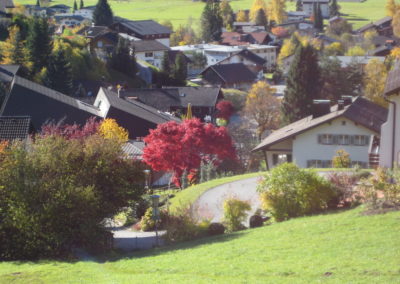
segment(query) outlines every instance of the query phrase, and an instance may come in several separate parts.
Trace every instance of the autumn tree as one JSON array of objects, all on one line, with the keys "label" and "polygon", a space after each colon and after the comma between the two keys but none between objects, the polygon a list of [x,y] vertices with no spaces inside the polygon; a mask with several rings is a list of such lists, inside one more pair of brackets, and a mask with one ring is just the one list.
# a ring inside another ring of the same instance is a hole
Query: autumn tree
[{"label": "autumn tree", "polygon": [[216,106],[217,112],[216,116],[218,117],[216,118],[221,118],[227,121],[229,121],[230,117],[232,116],[234,112],[234,108],[233,104],[229,101],[225,100],[223,100],[219,102],[218,103]]},{"label": "autumn tree", "polygon": [[24,47],[24,43],[21,37],[20,29],[16,26],[11,26],[9,29],[9,38],[5,41],[4,46],[2,53],[2,64],[13,64],[21,66],[20,75],[28,75],[31,64],[28,59],[26,51]]},{"label": "autumn tree", "polygon": [[376,103],[382,106],[387,107],[387,103],[384,98],[384,92],[388,71],[386,65],[382,62],[376,59],[371,59],[365,67],[364,74],[364,94],[367,98]]},{"label": "autumn tree", "polygon": [[223,0],[220,4],[220,9],[224,27],[229,30],[232,30],[233,26],[234,19],[234,15],[232,7],[230,5],[228,0]]},{"label": "autumn tree", "polygon": [[400,8],[398,9],[396,9],[396,11],[394,15],[393,14],[392,24],[393,32],[395,36],[399,37],[400,35]]},{"label": "autumn tree", "polygon": [[174,183],[180,187],[180,178],[184,172],[191,173],[199,168],[202,161],[205,163],[211,160],[215,165],[226,159],[236,159],[235,150],[231,139],[225,127],[217,127],[210,123],[203,123],[198,119],[184,120],[181,124],[174,121],[161,124],[154,130],[150,130],[150,134],[144,139],[146,146],[143,151],[143,158],[144,162],[151,166],[153,170],[158,171],[174,172]]},{"label": "autumn tree", "polygon": [[315,50],[312,46],[308,45],[302,46],[301,44],[297,49],[292,63],[289,70],[287,80],[287,87],[284,94],[284,98],[282,104],[282,117],[285,124],[289,124],[312,114],[312,110],[313,100],[319,98],[321,89],[320,78],[321,78],[317,52]]},{"label": "autumn tree", "polygon": [[303,5],[302,0],[297,0],[296,3],[296,11],[303,11]]},{"label": "autumn tree", "polygon": [[267,6],[265,1],[263,0],[254,0],[249,13],[249,17],[250,21],[255,22],[256,22],[257,14],[260,9],[262,9],[266,15],[267,13]]},{"label": "autumn tree", "polygon": [[96,26],[110,26],[113,22],[113,13],[109,4],[106,0],[98,0],[98,2],[93,13],[93,21]]},{"label": "autumn tree", "polygon": [[397,8],[397,4],[396,6],[395,0],[387,0],[385,7],[386,12],[387,16],[393,17],[395,15]]},{"label": "autumn tree", "polygon": [[102,137],[116,141],[120,143],[124,143],[128,141],[129,134],[127,130],[120,126],[118,124],[115,119],[109,118],[107,118],[100,123],[98,131]]},{"label": "autumn tree", "polygon": [[223,20],[221,16],[219,3],[212,0],[208,0],[206,5],[203,10],[201,17],[201,36],[204,42],[209,42],[218,41],[221,39]]},{"label": "autumn tree", "polygon": [[281,24],[285,21],[286,17],[286,0],[271,0],[269,3],[268,10],[267,8],[268,15],[268,19],[269,17],[270,21],[274,21],[277,24]]},{"label": "autumn tree", "polygon": [[340,36],[345,33],[352,33],[352,26],[347,20],[343,19],[340,20],[332,23],[328,25],[326,32],[327,34],[335,37]]},{"label": "autumn tree", "polygon": [[239,10],[237,13],[236,17],[236,21],[239,22],[248,22],[249,20],[248,16],[244,10]]},{"label": "autumn tree", "polygon": [[299,36],[297,33],[293,33],[290,39],[285,39],[280,52],[278,56],[278,63],[281,64],[283,63],[283,59],[294,54],[297,48],[298,47],[302,44],[300,40],[299,41]]},{"label": "autumn tree", "polygon": [[264,132],[264,131],[269,130],[275,129],[279,126],[280,122],[280,103],[278,99],[273,96],[275,90],[268,85],[265,81],[259,81],[253,85],[248,94],[245,107],[244,112],[247,117],[256,121],[257,125],[257,132],[259,139]]}]

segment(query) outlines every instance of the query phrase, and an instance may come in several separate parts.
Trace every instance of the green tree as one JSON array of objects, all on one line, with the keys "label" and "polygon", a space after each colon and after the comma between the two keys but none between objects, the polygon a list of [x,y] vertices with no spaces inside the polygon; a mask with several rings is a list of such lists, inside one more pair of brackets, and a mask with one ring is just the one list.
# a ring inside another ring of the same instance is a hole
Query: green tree
[{"label": "green tree", "polygon": [[40,0],[37,0],[36,2],[36,6],[39,7],[40,7]]},{"label": "green tree", "polygon": [[79,9],[85,8],[84,7],[84,2],[85,1],[81,0],[80,1]]},{"label": "green tree", "polygon": [[268,30],[268,22],[267,17],[264,10],[263,9],[259,9],[257,12],[255,20],[256,25],[265,27],[266,30]]},{"label": "green tree", "polygon": [[93,16],[93,21],[96,26],[110,26],[113,22],[113,13],[110,6],[107,1],[108,0],[99,0],[94,11]]},{"label": "green tree", "polygon": [[302,0],[297,0],[296,3],[296,11],[303,11],[303,7]]},{"label": "green tree", "polygon": [[221,18],[222,16],[223,23],[223,27],[224,27],[229,30],[231,30],[233,27],[234,17],[234,13],[232,8],[230,5],[228,0],[223,0],[220,4]]},{"label": "green tree", "polygon": [[42,68],[46,67],[49,63],[49,55],[52,51],[53,45],[48,23],[46,18],[35,17],[32,22],[29,31],[26,42],[26,46],[28,51],[28,55],[30,60],[33,64],[32,68],[32,72],[36,73],[40,72]]},{"label": "green tree", "polygon": [[336,151],[336,155],[333,157],[332,162],[332,166],[335,168],[350,168],[351,164],[350,154],[345,151],[346,150],[341,149]]},{"label": "green tree", "polygon": [[162,63],[161,65],[161,69],[162,71],[168,73],[166,74],[170,74],[171,70],[170,62],[169,57],[168,51],[165,51],[163,57]]},{"label": "green tree", "polygon": [[314,2],[313,8],[314,26],[317,30],[322,31],[323,29],[323,18],[321,8],[319,2]]},{"label": "green tree", "polygon": [[329,6],[329,10],[330,16],[331,17],[339,16],[340,14],[339,9],[340,11],[340,6],[338,5],[337,0],[330,0]]},{"label": "green tree", "polygon": [[78,9],[77,3],[76,0],[74,0],[73,9],[73,13],[75,13]]},{"label": "green tree", "polygon": [[20,73],[22,75],[27,76],[29,72],[30,66],[31,65],[27,57],[26,51],[24,47],[24,43],[21,36],[20,29],[16,26],[11,26],[9,29],[9,37],[4,44],[2,52],[2,64],[15,64],[21,66]]},{"label": "green tree", "polygon": [[128,41],[121,37],[120,36],[117,46],[112,54],[111,58],[110,59],[110,66],[114,69],[123,73],[131,76],[135,76],[137,70],[135,57],[129,45],[129,41]]},{"label": "green tree", "polygon": [[50,57],[48,66],[43,79],[43,83],[48,87],[55,90],[67,95],[71,95],[73,87],[72,74],[72,68],[70,63],[67,59],[64,51],[60,48],[53,53]]},{"label": "green tree", "polygon": [[174,75],[173,76],[179,85],[186,85],[187,71],[187,66],[185,57],[182,53],[178,53],[175,60],[175,66],[173,71]]},{"label": "green tree", "polygon": [[320,78],[321,78],[317,52],[311,45],[304,46],[300,45],[297,49],[295,53],[294,59],[290,67],[287,80],[287,87],[282,104],[282,116],[284,123],[288,124],[310,115],[312,112],[312,108],[313,100],[319,97],[320,93]]},{"label": "green tree", "polygon": [[201,34],[203,41],[207,42],[218,41],[221,39],[223,21],[221,15],[219,7],[219,3],[212,0],[208,0],[204,8],[201,18]]}]

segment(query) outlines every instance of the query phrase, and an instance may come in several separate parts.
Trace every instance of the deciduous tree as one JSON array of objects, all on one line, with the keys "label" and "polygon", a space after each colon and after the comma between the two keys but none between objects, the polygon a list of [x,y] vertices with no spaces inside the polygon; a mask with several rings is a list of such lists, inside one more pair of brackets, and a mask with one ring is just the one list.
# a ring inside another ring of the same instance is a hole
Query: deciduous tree
[{"label": "deciduous tree", "polygon": [[234,107],[232,103],[229,101],[223,100],[217,103],[219,104],[216,105],[217,113],[217,118],[221,118],[227,121],[229,121],[230,117],[233,115],[234,111]]},{"label": "deciduous tree", "polygon": [[258,11],[261,9],[263,10],[266,15],[267,13],[267,6],[265,0],[254,0],[250,10],[249,15],[250,21],[255,22],[256,20]]},{"label": "deciduous tree", "polygon": [[228,0],[223,0],[220,4],[220,9],[223,22],[223,26],[227,29],[230,30],[233,28],[234,16],[233,10],[231,6],[230,5]]},{"label": "deciduous tree", "polygon": [[106,139],[110,139],[116,141],[120,143],[124,143],[128,141],[129,134],[127,130],[120,126],[118,124],[115,119],[107,118],[100,123],[98,132],[99,131],[100,135]]},{"label": "deciduous tree", "polygon": [[400,8],[397,8],[393,16],[392,23],[393,32],[395,36],[399,37],[400,35]]},{"label": "deciduous tree", "polygon": [[258,126],[257,127],[257,132],[259,139],[264,132],[264,131],[276,129],[279,125],[280,121],[280,103],[278,99],[272,95],[275,90],[268,85],[265,81],[259,81],[253,85],[248,94],[245,107],[244,112],[247,117],[256,121]]},{"label": "deciduous tree", "polygon": [[388,103],[384,100],[384,92],[388,71],[386,65],[382,62],[376,59],[371,59],[368,63],[365,68],[364,72],[364,93],[367,98],[376,103],[382,106],[387,107]]},{"label": "deciduous tree", "polygon": [[236,17],[236,21],[239,22],[248,22],[249,20],[247,15],[245,11],[243,10],[239,10],[237,13]]},{"label": "deciduous tree", "polygon": [[386,12],[387,16],[393,17],[395,15],[397,8],[397,4],[396,6],[395,0],[387,0],[385,7]]},{"label": "deciduous tree", "polygon": [[286,0],[271,0],[269,3],[269,5],[267,10],[268,18],[271,20],[269,21],[273,21],[277,24],[282,24],[286,18]]},{"label": "deciduous tree", "polygon": [[9,29],[9,37],[4,44],[4,48],[2,54],[2,64],[13,64],[20,65],[22,70],[20,69],[21,75],[28,75],[31,64],[28,59],[26,51],[24,47],[24,43],[21,37],[20,30],[17,26],[11,26]]},{"label": "deciduous tree", "polygon": [[146,163],[151,166],[152,170],[174,172],[174,183],[180,186],[180,177],[184,171],[191,172],[198,169],[202,161],[212,161],[216,164],[226,159],[236,159],[235,150],[231,139],[227,131],[224,127],[217,127],[209,123],[203,123],[198,119],[191,119],[178,123],[173,121],[158,125],[156,129],[150,131],[150,133],[144,140],[146,143],[144,150],[143,158]]}]

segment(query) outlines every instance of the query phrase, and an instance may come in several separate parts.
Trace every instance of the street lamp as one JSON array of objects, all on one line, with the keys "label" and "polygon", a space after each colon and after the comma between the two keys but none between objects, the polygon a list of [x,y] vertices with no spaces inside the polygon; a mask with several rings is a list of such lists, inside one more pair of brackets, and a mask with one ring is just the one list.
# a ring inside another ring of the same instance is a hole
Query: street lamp
[{"label": "street lamp", "polygon": [[145,187],[146,193],[149,189],[149,185],[150,175],[150,171],[151,170],[147,169],[143,171],[145,175]]},{"label": "street lamp", "polygon": [[150,197],[152,202],[152,206],[153,212],[152,217],[155,223],[156,241],[156,246],[159,246],[158,227],[158,220],[160,219],[159,206],[159,202],[160,196],[158,195],[151,195]]}]

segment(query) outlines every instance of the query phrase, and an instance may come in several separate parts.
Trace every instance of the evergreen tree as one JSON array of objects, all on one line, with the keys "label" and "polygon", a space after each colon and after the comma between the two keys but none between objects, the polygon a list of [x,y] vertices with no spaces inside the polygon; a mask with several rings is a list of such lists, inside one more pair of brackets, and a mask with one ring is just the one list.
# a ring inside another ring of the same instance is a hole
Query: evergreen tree
[{"label": "evergreen tree", "polygon": [[179,85],[186,85],[187,71],[187,66],[185,58],[183,54],[182,53],[178,53],[175,60],[174,74],[174,78]]},{"label": "evergreen tree", "polygon": [[339,16],[340,15],[339,8],[340,10],[340,6],[337,4],[337,0],[330,0],[329,10],[330,16],[331,17]]},{"label": "evergreen tree", "polygon": [[229,30],[231,30],[233,27],[234,17],[234,13],[232,8],[230,5],[228,0],[223,0],[220,4],[220,5],[221,14],[223,22],[223,27],[224,27]]},{"label": "evergreen tree", "polygon": [[107,1],[108,0],[99,0],[94,11],[93,16],[93,21],[96,26],[110,26],[113,22],[113,13],[110,6]]},{"label": "evergreen tree", "polygon": [[24,47],[24,43],[22,39],[20,31],[18,26],[11,26],[9,29],[9,38],[5,41],[3,50],[2,51],[2,64],[13,64],[21,66],[19,73],[24,76],[28,75],[28,70],[27,66],[29,65]]},{"label": "evergreen tree", "polygon": [[315,28],[320,31],[324,30],[323,29],[323,20],[321,8],[319,2],[318,3],[314,2],[313,8],[314,24],[314,28]]},{"label": "evergreen tree", "polygon": [[129,41],[125,40],[125,39],[120,37],[118,41],[117,47],[115,49],[112,55],[109,63],[112,68],[123,73],[127,75],[134,76],[136,75],[136,62],[135,57],[133,52],[131,52],[131,49],[129,45]]},{"label": "evergreen tree", "polygon": [[255,20],[255,22],[257,26],[261,26],[265,27],[266,30],[268,30],[268,22],[267,17],[264,10],[263,9],[259,9],[257,12]]},{"label": "evergreen tree", "polygon": [[296,11],[303,11],[303,7],[302,0],[297,0],[296,5]]},{"label": "evergreen tree", "polygon": [[316,50],[310,45],[303,46],[301,44],[297,49],[294,58],[289,70],[287,81],[287,87],[282,104],[282,115],[284,123],[288,124],[303,118],[311,114],[312,112],[312,108],[313,100],[319,98],[321,86],[320,71],[318,63],[318,56]]},{"label": "evergreen tree", "polygon": [[32,69],[33,73],[39,72],[42,68],[47,66],[49,62],[49,55],[52,51],[53,45],[48,23],[46,18],[35,17],[32,22],[27,36],[26,45],[28,52],[29,59],[33,62]]},{"label": "evergreen tree", "polygon": [[219,3],[212,0],[208,0],[201,17],[201,25],[202,29],[201,32],[202,38],[205,42],[218,41],[221,39],[223,21],[221,15],[219,7]]},{"label": "evergreen tree", "polygon": [[80,4],[79,9],[83,9],[84,7],[84,1],[82,0],[80,0]]},{"label": "evergreen tree", "polygon": [[75,13],[78,9],[77,5],[76,0],[74,0],[73,9],[73,13]]},{"label": "evergreen tree", "polygon": [[51,55],[49,59],[49,64],[45,73],[43,80],[44,85],[50,88],[60,92],[64,94],[71,95],[73,87],[72,74],[72,68],[65,55],[64,51],[60,48]]},{"label": "evergreen tree", "polygon": [[39,7],[40,7],[40,0],[37,0],[36,2],[36,6]]},{"label": "evergreen tree", "polygon": [[171,70],[169,57],[168,52],[169,51],[165,51],[163,57],[161,69],[162,71],[168,74],[170,74]]}]

